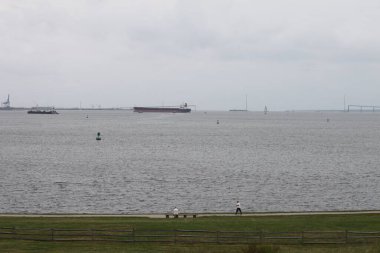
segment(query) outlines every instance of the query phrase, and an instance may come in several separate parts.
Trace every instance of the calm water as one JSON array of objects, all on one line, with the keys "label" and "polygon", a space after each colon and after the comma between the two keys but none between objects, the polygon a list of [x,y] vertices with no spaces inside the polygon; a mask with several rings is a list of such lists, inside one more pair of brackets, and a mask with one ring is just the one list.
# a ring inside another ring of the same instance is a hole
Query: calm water
[{"label": "calm water", "polygon": [[[243,211],[288,211],[380,209],[380,113],[298,112],[264,113],[242,112],[197,112],[189,114],[138,114],[128,111],[63,111],[58,115],[28,115],[25,111],[13,112],[0,111],[0,213],[15,213],[135,213],[166,212],[176,206],[183,211],[207,212],[218,211],[234,211],[236,199],[241,201]],[[96,132],[102,132],[103,141],[95,141]]]}]

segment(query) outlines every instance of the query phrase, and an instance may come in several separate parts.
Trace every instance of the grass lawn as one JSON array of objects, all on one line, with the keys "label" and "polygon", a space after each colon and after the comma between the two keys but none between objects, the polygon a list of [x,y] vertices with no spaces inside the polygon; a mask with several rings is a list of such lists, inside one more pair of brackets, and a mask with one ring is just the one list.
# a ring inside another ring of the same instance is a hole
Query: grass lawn
[{"label": "grass lawn", "polygon": [[[345,214],[343,215],[322,215],[300,216],[277,216],[255,217],[251,216],[233,217],[210,217],[179,219],[159,219],[124,217],[91,217],[87,218],[53,217],[36,218],[32,217],[0,217],[0,227],[35,228],[89,229],[130,229],[143,230],[160,229],[165,230],[174,229],[197,230],[243,231],[254,231],[261,230],[270,232],[287,231],[332,231],[339,230],[362,231],[380,231],[380,214]],[[90,242],[41,242],[5,239],[0,239],[0,252],[128,252],[175,252],[179,253],[228,252],[257,252],[308,252],[312,253],[327,252],[345,252],[349,253],[364,252],[372,253],[376,252],[380,253],[380,244],[336,245],[314,245],[274,246],[259,246],[255,249],[246,245],[218,245],[214,244],[192,245],[148,243]]]}]

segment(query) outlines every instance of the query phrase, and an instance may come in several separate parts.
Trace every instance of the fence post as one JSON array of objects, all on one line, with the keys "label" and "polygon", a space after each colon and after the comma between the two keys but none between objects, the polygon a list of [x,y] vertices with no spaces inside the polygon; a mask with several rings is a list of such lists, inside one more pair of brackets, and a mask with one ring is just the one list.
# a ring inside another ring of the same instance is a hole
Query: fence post
[{"label": "fence post", "polygon": [[174,234],[175,232],[174,237],[174,242],[176,245],[177,241],[177,230],[174,230]]},{"label": "fence post", "polygon": [[216,231],[216,234],[217,244],[219,244],[219,231]]},{"label": "fence post", "polygon": [[345,230],[345,242],[347,245],[348,241],[348,230]]},{"label": "fence post", "polygon": [[91,231],[91,240],[94,241],[94,230],[93,229],[89,230]]},{"label": "fence post", "polygon": [[53,242],[54,238],[54,230],[55,229],[51,228],[51,239]]},{"label": "fence post", "polygon": [[260,230],[260,243],[263,244],[264,242],[264,234],[263,230]]},{"label": "fence post", "polygon": [[304,244],[304,231],[301,231],[301,244]]},{"label": "fence post", "polygon": [[133,227],[132,229],[132,233],[133,243],[135,243],[136,242],[135,237],[135,228]]},{"label": "fence post", "polygon": [[14,227],[12,227],[12,230],[13,238],[16,239],[16,228]]}]

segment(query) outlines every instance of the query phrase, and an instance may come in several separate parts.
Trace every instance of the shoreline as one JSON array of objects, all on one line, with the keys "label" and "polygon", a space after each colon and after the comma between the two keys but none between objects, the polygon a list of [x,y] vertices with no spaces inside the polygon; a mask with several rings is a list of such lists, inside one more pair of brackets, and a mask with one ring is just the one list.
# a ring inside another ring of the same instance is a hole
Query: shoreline
[{"label": "shoreline", "polygon": [[[92,217],[112,217],[139,218],[165,218],[166,213],[153,213],[135,214],[131,213],[119,214],[110,214],[82,213],[0,213],[0,217],[65,217],[73,218]],[[359,211],[319,211],[297,212],[251,212],[243,213],[242,216],[251,217],[280,216],[300,216],[323,215],[337,215],[370,214],[380,214],[380,210],[363,210]],[[181,213],[178,215],[186,214],[190,215],[195,214],[199,217],[210,217],[214,216],[229,217],[240,216],[233,213],[220,212],[206,213],[197,213]]]}]

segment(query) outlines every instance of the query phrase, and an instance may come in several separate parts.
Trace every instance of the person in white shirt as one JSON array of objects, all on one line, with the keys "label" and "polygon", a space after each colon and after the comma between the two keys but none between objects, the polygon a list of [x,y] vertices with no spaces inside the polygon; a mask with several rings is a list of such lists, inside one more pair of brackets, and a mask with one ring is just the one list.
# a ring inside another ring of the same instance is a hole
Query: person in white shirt
[{"label": "person in white shirt", "polygon": [[173,214],[175,218],[178,218],[179,212],[179,210],[176,206],[173,210]]},{"label": "person in white shirt", "polygon": [[238,201],[237,200],[236,206],[236,210],[235,215],[238,214],[239,211],[240,215],[242,215],[241,206],[240,202]]}]

